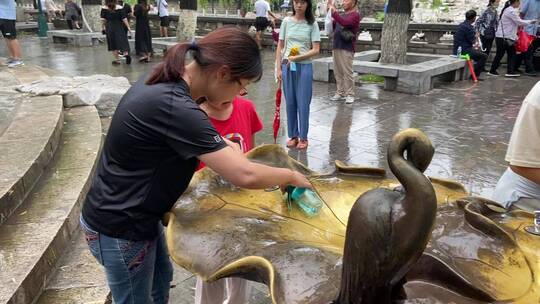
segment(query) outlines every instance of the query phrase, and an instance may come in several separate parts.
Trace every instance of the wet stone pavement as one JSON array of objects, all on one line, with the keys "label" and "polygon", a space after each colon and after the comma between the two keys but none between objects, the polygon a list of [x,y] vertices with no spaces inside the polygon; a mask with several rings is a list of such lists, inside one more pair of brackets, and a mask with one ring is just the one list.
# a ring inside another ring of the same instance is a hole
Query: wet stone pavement
[{"label": "wet stone pavement", "polygon": [[[400,130],[411,127],[422,129],[432,141],[436,149],[436,153],[426,173],[431,176],[453,179],[463,183],[471,194],[489,197],[499,177],[506,167],[504,158],[513,125],[523,99],[539,78],[523,77],[512,79],[497,77],[475,84],[467,81],[451,84],[441,84],[427,94],[417,96],[385,91],[378,84],[362,84],[357,87],[357,98],[354,104],[346,105],[342,102],[333,102],[328,99],[335,93],[335,84],[315,82],[310,116],[309,147],[306,151],[290,150],[289,155],[317,171],[333,171],[333,161],[338,159],[358,165],[388,168],[386,161],[386,146],[391,137]],[[25,61],[71,75],[109,74],[115,76],[125,76],[132,82],[147,72],[162,57],[156,57],[153,63],[125,65],[111,66],[112,57],[106,50],[106,46],[83,48],[68,47],[61,44],[50,45],[47,41],[25,36],[22,40]],[[265,63],[265,73],[261,81],[248,87],[249,96],[254,102],[266,128],[256,136],[258,144],[273,142],[272,131],[276,85],[273,79],[273,53],[268,49],[263,52]],[[178,268],[175,275],[175,287],[171,296],[173,303],[192,303],[194,276]],[[250,303],[268,303],[265,286],[256,285]],[[278,140],[283,146],[286,140],[286,115],[283,101],[282,110],[282,126]],[[0,56],[7,56],[3,42],[0,47]],[[3,112],[0,104],[0,121],[6,116],[7,110]]]}]

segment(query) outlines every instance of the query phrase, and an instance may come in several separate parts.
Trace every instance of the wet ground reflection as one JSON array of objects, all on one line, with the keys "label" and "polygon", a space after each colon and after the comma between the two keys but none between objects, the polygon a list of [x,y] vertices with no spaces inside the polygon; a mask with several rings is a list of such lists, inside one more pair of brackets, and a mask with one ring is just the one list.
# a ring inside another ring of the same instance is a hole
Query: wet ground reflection
[{"label": "wet ground reflection", "polygon": [[[498,178],[506,166],[504,157],[514,121],[524,97],[538,79],[532,78],[508,79],[492,78],[474,85],[470,82],[462,82],[450,85],[441,85],[427,94],[416,96],[384,91],[376,84],[366,84],[357,88],[357,100],[352,106],[330,101],[335,89],[335,84],[315,83],[309,132],[310,145],[307,151],[291,150],[289,154],[315,170],[328,171],[333,169],[333,160],[337,159],[361,165],[382,167],[386,168],[386,146],[392,135],[404,128],[413,127],[424,130],[436,146],[436,153],[427,174],[434,176],[455,179],[465,184],[468,190],[477,195],[489,196]],[[59,44],[51,45],[45,40],[25,37],[22,41],[26,61],[71,75],[108,74],[115,76],[125,76],[132,82],[149,70],[159,59],[149,64],[139,64],[111,66],[111,58],[104,45],[91,48],[74,48]],[[275,92],[273,54],[269,49],[263,52],[266,71],[261,81],[249,87],[249,97],[253,100],[266,127],[257,136],[257,143],[271,143]],[[286,140],[286,116],[283,102],[282,126],[278,142],[284,144]],[[3,43],[0,49],[0,56],[6,55]]]}]

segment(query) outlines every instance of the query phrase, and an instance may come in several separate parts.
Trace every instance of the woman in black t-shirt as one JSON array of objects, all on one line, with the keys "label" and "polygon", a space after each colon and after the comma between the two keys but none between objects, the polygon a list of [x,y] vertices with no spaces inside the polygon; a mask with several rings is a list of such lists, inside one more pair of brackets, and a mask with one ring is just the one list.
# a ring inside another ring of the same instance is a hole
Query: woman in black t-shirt
[{"label": "woman in black t-shirt", "polygon": [[[310,183],[302,174],[288,169],[271,167],[250,162],[240,151],[233,149],[237,146],[223,139],[214,128],[205,112],[197,106],[202,102],[212,103],[217,107],[227,104],[235,95],[245,93],[247,85],[260,79],[262,74],[262,63],[257,44],[249,35],[235,28],[220,28],[201,39],[198,43],[178,44],[168,51],[163,63],[158,64],[150,76],[144,76],[127,91],[116,109],[91,186],[83,206],[81,221],[91,252],[105,268],[108,281],[115,303],[167,303],[172,276],[172,269],[165,243],[161,221],[163,214],[170,210],[188,185],[200,161],[237,186],[255,189],[263,189],[274,185],[310,187]],[[186,52],[191,52],[193,61],[186,65]]]}]

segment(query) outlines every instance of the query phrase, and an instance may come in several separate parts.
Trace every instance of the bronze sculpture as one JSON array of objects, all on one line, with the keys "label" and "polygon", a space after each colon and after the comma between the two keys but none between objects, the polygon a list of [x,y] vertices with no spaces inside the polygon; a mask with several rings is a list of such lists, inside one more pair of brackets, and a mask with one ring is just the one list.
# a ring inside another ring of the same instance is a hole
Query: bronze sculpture
[{"label": "bronze sculpture", "polygon": [[[402,300],[424,299],[429,303],[484,303],[499,302],[540,303],[540,288],[536,278],[540,273],[540,254],[536,253],[540,239],[524,231],[523,226],[532,222],[530,213],[519,211],[503,211],[483,200],[468,197],[464,187],[455,182],[425,177],[421,173],[429,164],[432,154],[429,143],[419,131],[407,130],[394,137],[389,155],[391,168],[403,185],[402,191],[384,190],[378,188],[394,189],[399,185],[395,180],[385,179],[383,169],[350,167],[336,161],[336,171],[330,174],[318,174],[288,157],[284,150],[274,145],[258,147],[248,154],[251,159],[276,166],[292,168],[309,176],[316,190],[326,204],[317,216],[308,219],[296,208],[289,212],[280,191],[247,190],[234,187],[207,168],[196,174],[189,188],[167,218],[167,241],[172,259],[179,265],[209,281],[229,276],[236,276],[268,284],[272,303],[380,303]],[[361,203],[382,196],[387,197],[378,215],[395,214],[384,222],[365,222],[353,228],[350,221],[359,218],[368,221],[375,204]],[[350,281],[343,279],[358,270],[357,265],[365,265],[364,273]],[[386,242],[388,246],[381,246],[366,237],[371,234]],[[347,246],[352,240],[360,240],[347,259]],[[355,284],[363,284],[365,292],[353,293]],[[416,211],[405,216],[399,212],[410,207]],[[407,161],[402,156],[407,149]]]}]

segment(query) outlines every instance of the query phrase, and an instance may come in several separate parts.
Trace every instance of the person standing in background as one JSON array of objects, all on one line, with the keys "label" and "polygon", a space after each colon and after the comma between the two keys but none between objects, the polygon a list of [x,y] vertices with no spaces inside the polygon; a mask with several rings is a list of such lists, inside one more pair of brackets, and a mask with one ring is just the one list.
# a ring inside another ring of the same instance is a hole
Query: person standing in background
[{"label": "person standing in background", "polygon": [[16,2],[13,0],[2,0],[0,3],[0,31],[3,36],[9,52],[9,57],[5,63],[8,67],[12,68],[24,65],[22,59],[21,48],[19,43],[17,39],[16,28]]},{"label": "person standing in background", "polygon": [[497,12],[497,7],[499,6],[500,0],[489,0],[487,8],[478,19],[475,24],[476,31],[480,38],[482,45],[485,50],[482,51],[489,56],[493,43],[495,39],[495,34],[497,30],[498,21]]},{"label": "person standing in background", "polygon": [[166,0],[157,0],[157,3],[158,15],[160,19],[160,36],[163,37],[168,37],[168,28],[170,24],[168,8],[168,4]]},{"label": "person standing in background", "polygon": [[71,30],[76,29],[80,29],[80,27],[78,21],[80,17],[80,14],[81,10],[77,3],[76,3],[72,0],[67,0],[65,4],[65,18],[69,29]]},{"label": "person standing in background", "polygon": [[499,19],[499,23],[497,28],[495,41],[497,46],[496,56],[493,61],[488,75],[495,76],[499,75],[497,71],[501,60],[505,53],[507,54],[507,70],[506,77],[518,77],[521,75],[516,72],[516,54],[515,43],[517,39],[517,32],[518,26],[522,26],[532,24],[536,22],[536,20],[524,20],[519,17],[518,8],[520,4],[520,0],[510,0],[506,2]]},{"label": "person standing in background", "polygon": [[268,19],[269,14],[273,19],[274,25],[277,18],[278,20],[277,16],[272,13],[270,7],[269,3],[265,0],[257,0],[255,3],[256,18],[255,20],[256,36],[256,40],[260,49],[262,49],[261,36],[263,31],[268,27],[270,23]]},{"label": "person standing in background", "polygon": [[[130,22],[134,15],[133,14],[133,10],[130,4],[122,0],[117,0],[118,5],[122,6],[122,8],[126,17],[128,23],[130,23]],[[129,33],[128,28],[124,26],[124,29],[128,35],[128,38],[131,39],[131,33]]]},{"label": "person standing in background", "polygon": [[109,51],[113,52],[115,59],[112,63],[114,65],[120,64],[120,54],[124,55],[127,64],[131,64],[131,58],[129,54],[130,49],[127,34],[124,28],[127,28],[129,32],[131,32],[129,24],[124,10],[122,6],[117,5],[116,0],[107,0],[107,6],[101,9],[102,26],[103,32],[106,33],[108,49]]},{"label": "person standing in background", "polygon": [[[521,4],[520,11],[520,18],[527,20],[540,20],[540,0],[524,0]],[[522,58],[525,64],[525,71],[524,75],[531,76],[535,76],[537,75],[534,68],[533,61],[533,56],[534,50],[533,43],[531,43],[527,51],[523,54]],[[538,23],[535,23],[524,26],[524,30],[527,34],[536,38],[538,29]],[[520,66],[517,63],[516,66]]]},{"label": "person standing in background", "polygon": [[311,0],[293,0],[293,16],[284,19],[280,27],[279,40],[276,55],[277,78],[283,85],[284,95],[286,102],[287,124],[289,139],[286,144],[288,148],[306,149],[308,145],[308,137],[310,106],[312,95],[313,69],[312,58],[319,54],[321,41],[319,28],[314,16]]},{"label": "person standing in background", "polygon": [[138,0],[138,3],[134,7],[134,14],[136,18],[135,45],[136,54],[140,56],[139,62],[149,62],[151,56],[153,52],[152,43],[151,32],[149,24],[148,13],[151,8],[147,1],[148,0]]},{"label": "person standing in background", "polygon": [[355,47],[359,30],[359,25],[361,18],[357,8],[357,0],[343,0],[343,6],[344,12],[340,15],[335,6],[333,0],[329,0],[327,4],[328,12],[332,15],[334,32],[333,37],[333,45],[332,49],[334,68],[334,74],[337,86],[337,92],[330,100],[336,101],[345,99],[345,103],[352,104],[355,98],[355,85],[353,67],[353,60],[355,51]]}]

